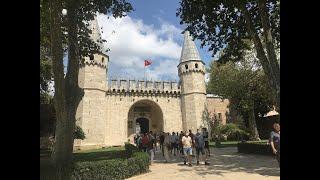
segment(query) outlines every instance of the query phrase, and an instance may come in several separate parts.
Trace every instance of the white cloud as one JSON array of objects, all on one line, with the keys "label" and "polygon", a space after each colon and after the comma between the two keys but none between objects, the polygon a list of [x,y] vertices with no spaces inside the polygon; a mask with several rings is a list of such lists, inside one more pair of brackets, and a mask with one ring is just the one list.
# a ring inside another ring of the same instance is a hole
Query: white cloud
[{"label": "white cloud", "polygon": [[148,79],[159,80],[171,79],[177,80],[178,78],[177,66],[179,61],[181,51],[182,33],[181,35],[182,30],[158,18],[161,27],[155,27],[155,25],[147,25],[141,20],[132,18],[128,16],[116,19],[111,16],[103,15],[98,15],[98,21],[102,31],[102,36],[106,41],[105,46],[111,50],[107,53],[110,58],[109,75],[113,78],[117,76],[126,78],[128,77],[138,79],[142,79],[144,75],[144,59],[150,59],[153,61],[152,65],[147,68]]}]

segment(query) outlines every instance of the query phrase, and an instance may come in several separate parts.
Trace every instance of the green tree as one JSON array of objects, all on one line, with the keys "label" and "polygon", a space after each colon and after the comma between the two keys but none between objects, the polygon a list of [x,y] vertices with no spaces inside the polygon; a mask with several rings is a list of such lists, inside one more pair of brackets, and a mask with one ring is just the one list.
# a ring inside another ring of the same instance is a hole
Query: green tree
[{"label": "green tree", "polygon": [[53,97],[50,94],[49,83],[51,82],[52,78],[52,62],[50,58],[50,37],[49,20],[47,15],[48,13],[47,4],[44,3],[44,0],[41,0],[40,3],[41,6],[40,11],[40,63],[40,104],[49,104]]},{"label": "green tree", "polygon": [[79,139],[84,140],[86,138],[85,134],[80,126],[76,125],[74,132],[74,139]]},{"label": "green tree", "polygon": [[221,142],[222,135],[221,131],[223,126],[221,122],[221,119],[219,119],[216,113],[214,113],[212,119],[212,129],[211,133],[210,133],[214,140],[215,140],[216,146],[220,146],[220,142]]},{"label": "green tree", "polygon": [[205,108],[203,112],[202,113],[202,122],[204,127],[209,129],[208,130],[210,133],[210,131],[212,120],[210,116],[210,114],[206,105]]},{"label": "green tree", "polygon": [[280,0],[261,0],[257,1],[251,0],[203,0],[199,1],[189,0],[181,0],[180,5],[181,5],[176,14],[181,17],[181,24],[187,24],[186,30],[189,30],[191,34],[202,42],[202,46],[206,45],[210,46],[209,50],[212,50],[214,55],[223,48],[223,55],[220,59],[221,62],[241,60],[244,53],[243,50],[248,48],[248,45],[242,39],[249,39],[253,41],[257,54],[257,56],[262,66],[267,78],[269,85],[272,89],[276,97],[276,103],[279,112],[280,108],[280,66],[276,54],[276,49],[280,49]]},{"label": "green tree", "polygon": [[274,97],[272,93],[270,93],[270,88],[267,84],[266,78],[262,70],[258,68],[254,62],[248,62],[248,60],[243,60],[236,63],[231,61],[221,65],[217,62],[211,63],[211,69],[210,80],[208,84],[208,92],[220,95],[221,96],[230,99],[231,106],[237,111],[246,119],[248,120],[249,129],[250,129],[251,138],[255,140],[260,140],[255,118],[259,115],[264,114],[271,110],[274,103]]},{"label": "green tree", "polygon": [[[73,142],[74,139],[73,134],[75,127],[75,121],[76,109],[83,95],[83,90],[78,85],[78,81],[79,65],[84,57],[94,53],[101,52],[101,50],[97,43],[90,39],[91,30],[88,29],[88,22],[94,19],[96,13],[112,14],[115,17],[121,17],[132,10],[132,5],[124,0],[42,0],[40,9],[44,14],[44,19],[48,18],[49,20],[45,21],[49,30],[50,57],[52,61],[52,68],[54,83],[54,103],[57,119],[55,137],[55,145],[52,157],[56,167],[56,171],[57,179],[70,179],[71,173]],[[68,65],[66,74],[64,74],[63,55],[64,51],[68,53]],[[63,9],[66,9],[67,15],[61,14]]]}]

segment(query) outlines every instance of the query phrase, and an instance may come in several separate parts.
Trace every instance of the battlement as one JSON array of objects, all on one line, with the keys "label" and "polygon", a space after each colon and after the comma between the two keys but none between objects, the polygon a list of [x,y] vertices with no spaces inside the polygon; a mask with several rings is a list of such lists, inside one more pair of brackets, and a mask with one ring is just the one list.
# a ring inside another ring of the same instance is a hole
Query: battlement
[{"label": "battlement", "polygon": [[158,93],[165,94],[163,93],[174,94],[180,94],[180,87],[179,87],[177,82],[173,81],[154,81],[134,80],[116,79],[112,79],[109,84],[108,91],[108,92],[113,93],[123,92],[142,93],[148,93],[153,94]]},{"label": "battlement", "polygon": [[109,61],[109,57],[107,55],[101,54],[95,54],[90,57],[84,57],[81,62],[80,66],[82,67],[86,65],[93,66],[98,66],[102,68],[107,68],[107,65]]},{"label": "battlement", "polygon": [[199,72],[203,74],[205,74],[205,64],[201,61],[196,60],[192,61],[193,60],[186,62],[181,62],[178,66],[178,75],[181,76],[182,74],[186,74],[190,73]]}]

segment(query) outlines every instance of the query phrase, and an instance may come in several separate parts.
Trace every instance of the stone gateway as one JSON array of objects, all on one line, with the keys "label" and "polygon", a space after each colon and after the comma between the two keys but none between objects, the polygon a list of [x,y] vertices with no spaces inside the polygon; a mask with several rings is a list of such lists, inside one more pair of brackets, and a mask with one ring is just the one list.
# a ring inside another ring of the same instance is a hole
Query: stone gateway
[{"label": "stone gateway", "polygon": [[[195,133],[197,128],[204,127],[202,120],[202,114],[206,106],[211,114],[215,113],[219,115],[223,123],[226,123],[226,119],[228,111],[228,100],[224,100],[219,97],[211,95],[207,95],[205,81],[205,64],[201,59],[198,51],[188,31],[184,32],[184,41],[179,65],[177,67],[180,82],[151,81],[137,80],[107,80],[109,58],[107,54],[100,53],[84,58],[81,64],[79,72],[79,86],[84,89],[84,95],[77,110],[76,123],[82,128],[86,135],[86,139],[82,140],[75,140],[74,147],[82,149],[95,148],[109,146],[115,146],[124,145],[125,142],[133,142],[133,137],[137,131],[146,132],[151,130],[154,132],[175,132],[186,131],[190,129]],[[98,24],[96,18],[90,25],[92,29],[92,37],[97,43],[101,38]]]}]

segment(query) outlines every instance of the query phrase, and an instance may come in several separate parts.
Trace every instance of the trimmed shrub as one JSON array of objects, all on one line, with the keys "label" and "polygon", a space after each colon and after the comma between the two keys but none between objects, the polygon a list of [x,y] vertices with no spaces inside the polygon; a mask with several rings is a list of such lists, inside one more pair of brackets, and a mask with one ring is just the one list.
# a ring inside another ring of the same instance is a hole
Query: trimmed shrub
[{"label": "trimmed shrub", "polygon": [[238,141],[242,139],[244,139],[244,137],[249,135],[249,133],[245,132],[247,131],[241,129],[237,124],[231,123],[229,123],[225,125],[221,128],[221,133],[225,134],[226,136],[227,134],[227,140],[230,141]]},{"label": "trimmed shrub", "polygon": [[139,149],[134,145],[129,143],[125,143],[125,149],[128,155],[130,156],[135,152],[139,152]]},{"label": "trimmed shrub", "polygon": [[86,138],[85,134],[80,126],[76,125],[74,132],[74,139],[79,139],[84,140]]},{"label": "trimmed shrub", "polygon": [[264,142],[242,142],[237,144],[239,154],[240,153],[254,154],[267,155],[273,155],[272,149],[270,145]]},{"label": "trimmed shrub", "polygon": [[118,159],[106,160],[92,161],[76,162],[74,168],[73,174],[73,178],[78,179],[105,179],[109,180],[119,179],[123,179],[139,174],[146,172],[149,168],[149,157],[147,153],[141,152],[132,152],[132,157],[125,159]]}]

